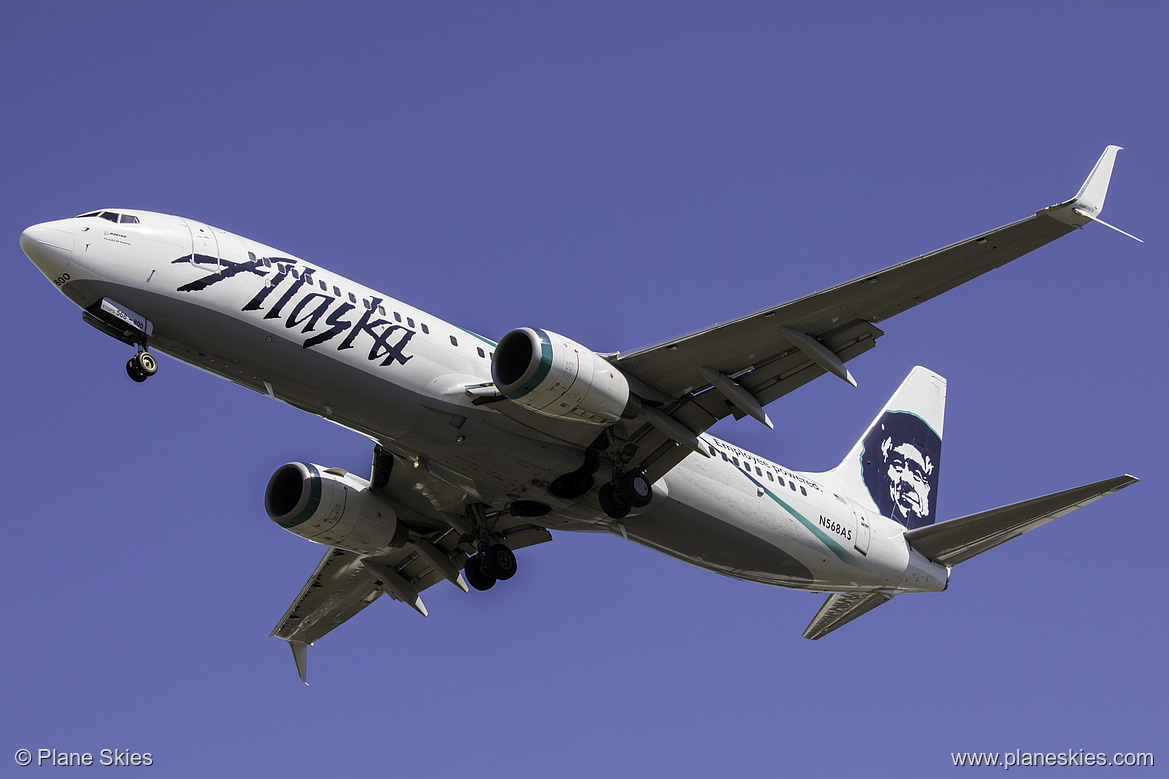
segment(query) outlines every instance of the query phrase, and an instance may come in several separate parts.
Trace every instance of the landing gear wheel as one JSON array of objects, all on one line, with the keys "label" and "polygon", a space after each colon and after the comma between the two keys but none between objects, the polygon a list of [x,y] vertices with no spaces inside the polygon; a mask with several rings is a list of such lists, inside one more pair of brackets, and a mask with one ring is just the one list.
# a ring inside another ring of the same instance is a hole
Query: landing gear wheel
[{"label": "landing gear wheel", "polygon": [[126,370],[129,377],[134,381],[139,383],[143,382],[148,378],[148,374],[143,371],[136,358],[131,358],[126,365]]},{"label": "landing gear wheel", "polygon": [[371,485],[376,489],[381,489],[387,486],[389,481],[393,466],[393,456],[380,446],[376,446],[374,454],[371,478]]},{"label": "landing gear wheel", "polygon": [[644,471],[639,470],[626,473],[621,477],[619,490],[626,503],[633,508],[641,508],[646,506],[651,502],[653,495],[652,487]]},{"label": "landing gear wheel", "polygon": [[622,519],[630,513],[631,507],[614,487],[612,483],[605,483],[599,490],[598,498],[601,506],[607,516],[614,519]]},{"label": "landing gear wheel", "polygon": [[133,359],[144,374],[148,377],[153,375],[158,371],[158,366],[154,357],[148,352],[143,351],[136,355]]},{"label": "landing gear wheel", "polygon": [[496,578],[487,571],[484,565],[484,558],[480,555],[474,555],[468,559],[464,571],[467,580],[470,585],[477,590],[482,591],[489,590],[496,582]]},{"label": "landing gear wheel", "polygon": [[484,561],[483,565],[489,575],[500,581],[508,580],[515,575],[517,567],[515,555],[508,547],[502,544],[494,544],[487,549],[485,553],[476,557],[482,557]]}]

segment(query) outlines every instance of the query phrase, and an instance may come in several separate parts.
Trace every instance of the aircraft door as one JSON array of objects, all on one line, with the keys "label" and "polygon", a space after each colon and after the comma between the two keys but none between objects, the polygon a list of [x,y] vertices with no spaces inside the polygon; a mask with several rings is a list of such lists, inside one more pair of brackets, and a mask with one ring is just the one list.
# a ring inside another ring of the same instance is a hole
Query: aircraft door
[{"label": "aircraft door", "polygon": [[868,520],[863,511],[856,511],[857,524],[854,542],[854,547],[863,554],[867,555],[870,541],[871,531],[870,525]]},{"label": "aircraft door", "polygon": [[192,249],[191,264],[204,271],[215,272],[220,271],[220,254],[218,240],[213,229],[200,223],[189,220],[184,220],[191,235],[192,243]]}]

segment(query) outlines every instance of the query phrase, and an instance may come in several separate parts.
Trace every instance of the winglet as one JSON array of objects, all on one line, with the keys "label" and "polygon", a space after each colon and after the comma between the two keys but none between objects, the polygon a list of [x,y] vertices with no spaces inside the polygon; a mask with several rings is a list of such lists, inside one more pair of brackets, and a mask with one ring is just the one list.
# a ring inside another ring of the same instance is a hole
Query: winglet
[{"label": "winglet", "polygon": [[1082,227],[1090,221],[1095,221],[1143,244],[1142,240],[1100,219],[1098,215],[1102,210],[1105,200],[1117,153],[1123,147],[1108,145],[1077,194],[1072,200],[1046,208],[1041,212],[1067,224],[1077,227]]},{"label": "winglet", "polygon": [[1116,153],[1123,148],[1115,145],[1108,145],[1074,199],[1073,208],[1091,218],[1095,218],[1102,210],[1114,165]]},{"label": "winglet", "polygon": [[302,682],[307,686],[307,645],[302,643],[288,642],[293,654],[299,676]]}]

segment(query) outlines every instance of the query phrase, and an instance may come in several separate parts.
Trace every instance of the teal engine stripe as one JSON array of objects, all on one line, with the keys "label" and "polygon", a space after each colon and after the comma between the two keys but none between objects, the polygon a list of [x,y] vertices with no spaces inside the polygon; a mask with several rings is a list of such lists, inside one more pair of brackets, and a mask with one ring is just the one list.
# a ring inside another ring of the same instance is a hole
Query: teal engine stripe
[{"label": "teal engine stripe", "polygon": [[538,328],[531,328],[539,336],[541,356],[539,366],[532,376],[524,384],[512,391],[504,394],[511,400],[519,400],[533,391],[541,384],[548,375],[552,367],[553,355],[552,345],[546,332]]},{"label": "teal engine stripe", "polygon": [[320,474],[312,464],[305,463],[310,475],[310,487],[309,496],[305,508],[295,516],[285,522],[279,523],[281,527],[288,529],[296,526],[308,520],[317,510],[321,502],[322,488]]}]

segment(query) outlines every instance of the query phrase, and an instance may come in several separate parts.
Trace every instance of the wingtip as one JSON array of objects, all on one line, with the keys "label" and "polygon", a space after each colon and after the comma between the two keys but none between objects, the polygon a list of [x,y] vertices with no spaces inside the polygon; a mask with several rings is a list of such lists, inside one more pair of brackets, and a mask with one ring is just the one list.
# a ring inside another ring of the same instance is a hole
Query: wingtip
[{"label": "wingtip", "polygon": [[1073,209],[1081,209],[1087,212],[1086,216],[1095,217],[1102,211],[1114,166],[1116,155],[1122,148],[1116,145],[1109,145],[1105,149],[1081,187],[1075,198]]},{"label": "wingtip", "polygon": [[294,656],[294,659],[300,680],[308,687],[307,676],[307,644],[288,642]]},{"label": "wingtip", "polygon": [[1038,212],[1079,229],[1093,221],[1101,224],[1143,244],[1143,240],[1099,218],[1105,202],[1117,153],[1124,148],[1117,145],[1109,145],[1103,152],[1074,198],[1059,204],[1050,206]]}]

